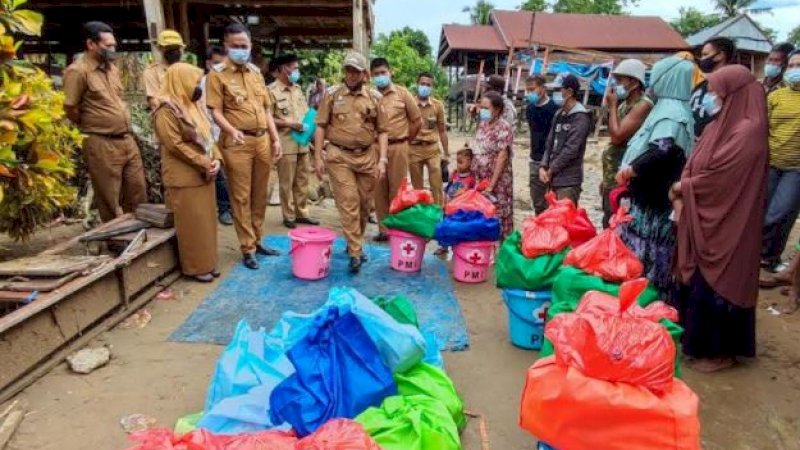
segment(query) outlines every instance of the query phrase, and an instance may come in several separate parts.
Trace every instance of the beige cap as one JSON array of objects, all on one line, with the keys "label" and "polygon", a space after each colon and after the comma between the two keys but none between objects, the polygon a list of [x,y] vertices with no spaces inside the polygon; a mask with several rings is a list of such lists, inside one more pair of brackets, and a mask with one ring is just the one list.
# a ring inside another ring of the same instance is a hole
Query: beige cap
[{"label": "beige cap", "polygon": [[358,70],[363,71],[367,70],[367,66],[368,66],[366,58],[361,54],[355,51],[349,51],[344,59],[343,66],[346,67],[352,67]]},{"label": "beige cap", "polygon": [[180,47],[184,49],[185,45],[181,36],[177,31],[169,29],[165,29],[159,34],[157,44],[158,46],[163,48],[170,47]]}]

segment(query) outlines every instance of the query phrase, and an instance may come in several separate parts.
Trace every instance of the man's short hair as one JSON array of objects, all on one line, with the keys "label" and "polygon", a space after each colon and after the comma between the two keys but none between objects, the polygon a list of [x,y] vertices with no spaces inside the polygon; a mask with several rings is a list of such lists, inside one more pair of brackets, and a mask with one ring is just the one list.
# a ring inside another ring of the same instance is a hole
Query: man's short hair
[{"label": "man's short hair", "polygon": [[536,85],[537,86],[544,86],[546,83],[546,79],[541,75],[531,75],[526,78],[526,83],[532,83]]},{"label": "man's short hair", "polygon": [[435,81],[435,78],[433,74],[429,72],[425,71],[424,72],[420,72],[418,75],[417,79],[418,83],[420,79],[424,77],[427,78],[429,78]]},{"label": "man's short hair", "polygon": [[84,28],[86,39],[96,42],[100,41],[100,33],[113,33],[113,29],[107,24],[103,22],[99,21],[91,21],[84,24]]},{"label": "man's short hair", "polygon": [[370,64],[370,70],[374,70],[380,67],[386,67],[387,69],[391,69],[391,67],[387,59],[380,57],[372,59],[372,60]]},{"label": "man's short hair", "polygon": [[207,59],[211,59],[214,56],[226,56],[226,53],[224,48],[220,46],[216,45],[213,45],[207,48],[206,55]]},{"label": "man's short hair", "polygon": [[243,24],[238,22],[231,22],[224,30],[224,37],[229,37],[227,36],[234,35],[244,33],[250,35],[248,28]]},{"label": "man's short hair", "polygon": [[456,156],[462,156],[470,158],[474,158],[474,154],[472,149],[468,147],[464,147],[457,151]]},{"label": "man's short hair", "polygon": [[709,44],[715,48],[716,50],[725,54],[725,62],[730,63],[734,60],[737,50],[735,42],[731,39],[726,37],[716,37],[706,41],[703,45]]},{"label": "man's short hair", "polygon": [[297,55],[292,54],[284,54],[286,55],[281,55],[273,59],[273,62],[277,68],[281,67],[285,65],[291,64],[298,61]]},{"label": "man's short hair", "polygon": [[774,53],[779,53],[783,55],[783,63],[786,64],[791,54],[795,53],[795,47],[793,44],[786,42],[775,45],[770,51]]}]

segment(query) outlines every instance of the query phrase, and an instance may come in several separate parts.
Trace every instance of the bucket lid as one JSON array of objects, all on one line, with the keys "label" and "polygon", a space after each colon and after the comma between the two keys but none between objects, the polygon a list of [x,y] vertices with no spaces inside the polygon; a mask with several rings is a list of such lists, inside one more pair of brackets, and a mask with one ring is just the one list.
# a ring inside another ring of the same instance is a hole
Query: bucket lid
[{"label": "bucket lid", "polygon": [[322,227],[312,226],[310,227],[300,227],[290,231],[288,234],[290,238],[307,242],[330,242],[336,239],[336,233],[329,229]]}]

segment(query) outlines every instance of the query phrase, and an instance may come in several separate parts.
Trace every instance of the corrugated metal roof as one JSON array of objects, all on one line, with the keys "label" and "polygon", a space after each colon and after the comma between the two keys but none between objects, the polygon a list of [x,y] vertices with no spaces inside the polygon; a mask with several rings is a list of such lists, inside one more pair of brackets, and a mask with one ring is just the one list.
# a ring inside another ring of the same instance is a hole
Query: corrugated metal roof
[{"label": "corrugated metal roof", "polygon": [[715,37],[726,37],[734,40],[738,49],[754,52],[765,53],[769,53],[771,49],[772,45],[769,39],[752,19],[746,14],[742,14],[735,17],[730,18],[715,26],[704,29],[686,39],[690,46],[695,47],[702,45],[708,40]]},{"label": "corrugated metal roof", "polygon": [[579,49],[605,50],[638,49],[654,52],[679,50],[688,48],[687,42],[660,17],[642,16],[544,13],[533,13],[524,11],[493,10],[492,21],[507,46],[528,47],[531,34],[531,25],[533,21],[533,31],[532,42],[550,44]]},{"label": "corrugated metal roof", "polygon": [[443,26],[443,34],[450,49],[455,50],[468,50],[492,52],[507,50],[507,48],[497,33],[496,29],[492,26],[449,24]]}]

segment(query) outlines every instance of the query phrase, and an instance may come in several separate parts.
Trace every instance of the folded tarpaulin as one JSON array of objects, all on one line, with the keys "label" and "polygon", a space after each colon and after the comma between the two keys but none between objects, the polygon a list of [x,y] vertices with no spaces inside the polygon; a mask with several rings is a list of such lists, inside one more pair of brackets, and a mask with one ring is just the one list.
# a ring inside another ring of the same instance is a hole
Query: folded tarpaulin
[{"label": "folded tarpaulin", "polygon": [[389,229],[399,230],[414,234],[426,239],[432,239],[435,233],[436,227],[443,217],[443,211],[441,206],[433,204],[418,204],[394,214],[387,215],[383,220],[382,224]]},{"label": "folded tarpaulin", "polygon": [[496,259],[496,278],[498,288],[517,289],[529,291],[537,291],[550,290],[562,268],[562,264],[568,250],[564,250],[558,253],[539,256],[531,259],[524,256],[521,251],[521,235],[520,231],[513,231],[505,240],[501,246]]},{"label": "folded tarpaulin", "polygon": [[458,210],[453,214],[445,216],[443,220],[437,225],[435,232],[435,238],[441,246],[453,246],[463,242],[496,241],[499,239],[501,232],[500,221],[495,217],[487,218],[482,212]]},{"label": "folded tarpaulin", "polygon": [[395,396],[385,399],[381,406],[370,408],[355,418],[384,450],[461,450],[461,444],[457,426],[446,406],[440,400],[424,395],[413,395],[409,396]]}]

